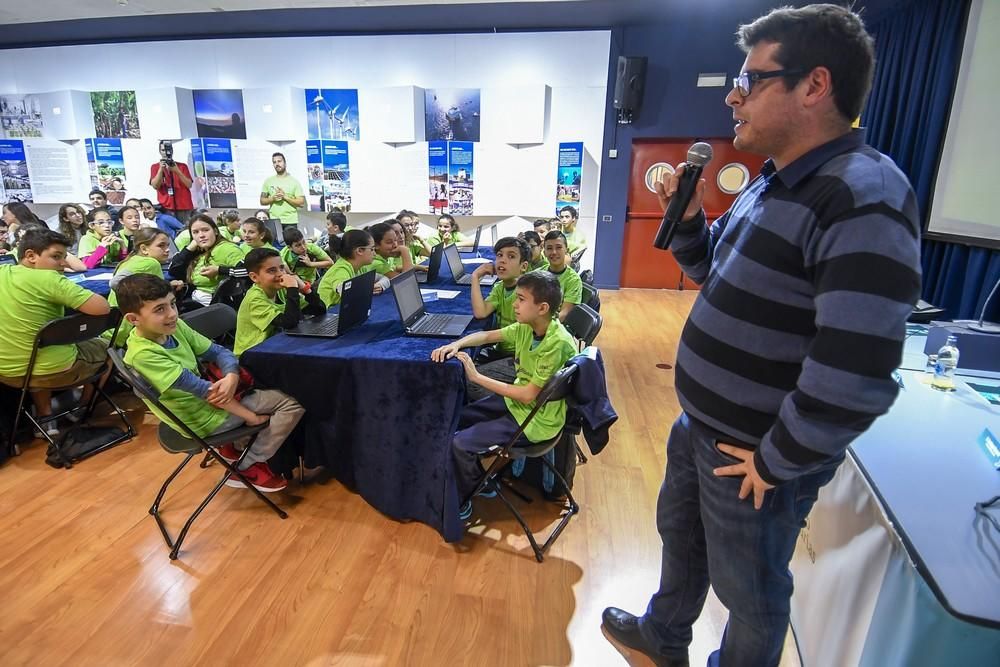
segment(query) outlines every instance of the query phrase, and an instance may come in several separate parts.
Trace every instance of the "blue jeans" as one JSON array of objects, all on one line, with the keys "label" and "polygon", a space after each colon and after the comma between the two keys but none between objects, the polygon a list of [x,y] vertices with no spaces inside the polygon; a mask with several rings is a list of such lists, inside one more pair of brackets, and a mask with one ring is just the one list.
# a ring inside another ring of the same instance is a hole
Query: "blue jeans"
[{"label": "blue jeans", "polygon": [[710,656],[708,665],[766,667],[778,664],[788,626],[790,598],[794,584],[788,566],[800,531],[821,487],[831,480],[836,465],[783,483],[766,493],[762,510],[755,510],[751,497],[743,501],[738,498],[742,477],[715,477],[712,469],[739,462],[716,448],[718,434],[683,412],[672,427],[667,446],[667,467],[657,506],[657,527],[663,543],[660,587],[651,599],[639,626],[643,639],[661,655],[673,659],[687,659],[687,650],[692,638],[692,626],[701,613],[710,583],[730,613],[720,648]]}]

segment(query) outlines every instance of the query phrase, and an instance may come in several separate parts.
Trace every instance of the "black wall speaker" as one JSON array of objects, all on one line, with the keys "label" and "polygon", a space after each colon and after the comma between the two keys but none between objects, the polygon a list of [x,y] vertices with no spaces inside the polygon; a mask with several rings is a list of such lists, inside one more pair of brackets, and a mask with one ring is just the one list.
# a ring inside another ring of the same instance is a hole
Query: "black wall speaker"
[{"label": "black wall speaker", "polygon": [[614,108],[618,110],[618,119],[620,123],[630,123],[634,114],[638,112],[641,105],[644,89],[647,61],[646,57],[619,56],[618,60],[613,103]]}]

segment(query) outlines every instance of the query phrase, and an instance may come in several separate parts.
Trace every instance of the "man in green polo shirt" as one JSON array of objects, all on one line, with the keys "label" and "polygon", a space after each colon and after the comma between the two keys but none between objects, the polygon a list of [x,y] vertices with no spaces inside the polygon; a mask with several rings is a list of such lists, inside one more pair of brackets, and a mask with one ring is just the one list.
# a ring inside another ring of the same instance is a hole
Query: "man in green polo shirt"
[{"label": "man in green polo shirt", "polygon": [[285,156],[279,152],[275,152],[272,156],[272,164],[275,170],[276,174],[265,180],[262,186],[260,198],[260,205],[269,207],[268,211],[270,218],[280,220],[283,225],[294,225],[298,223],[298,209],[305,205],[304,191],[298,181],[287,173]]}]

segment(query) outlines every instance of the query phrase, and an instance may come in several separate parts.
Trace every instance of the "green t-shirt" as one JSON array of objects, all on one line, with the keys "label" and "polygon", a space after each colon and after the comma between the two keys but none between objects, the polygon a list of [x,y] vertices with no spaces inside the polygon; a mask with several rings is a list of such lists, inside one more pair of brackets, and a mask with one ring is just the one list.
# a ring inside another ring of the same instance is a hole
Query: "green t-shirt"
[{"label": "green t-shirt", "polygon": [[[485,301],[494,305],[496,317],[497,327],[501,329],[510,325],[516,323],[513,306],[516,294],[516,288],[512,287],[508,289],[504,285],[502,281],[497,281],[493,286]],[[513,351],[513,346],[503,341],[502,341],[496,345],[501,350],[507,352]]]},{"label": "green t-shirt", "polygon": [[[138,335],[138,330],[133,330],[128,340],[125,362],[146,379],[160,394],[160,402],[194,432],[203,437],[213,432],[229,416],[226,411],[215,407],[198,396],[171,388],[185,368],[198,376],[197,357],[207,351],[212,341],[193,330],[183,320],[178,319],[175,334],[168,339],[176,342],[176,347],[170,348]],[[163,421],[180,433],[185,432],[150,402],[146,401],[147,407]]]},{"label": "green t-shirt", "polygon": [[451,234],[446,234],[443,238],[440,234],[436,233],[426,240],[428,246],[431,248],[439,244],[444,243],[444,245],[458,244],[467,243],[467,238],[459,232],[456,232]]},{"label": "green t-shirt", "polygon": [[[274,175],[265,180],[262,187],[262,193],[269,197],[273,196],[278,189],[282,189],[287,197],[303,197],[303,189],[296,179],[286,173],[282,176]],[[278,219],[285,225],[297,224],[299,219],[297,208],[285,201],[271,203],[268,210],[269,217]]]},{"label": "green t-shirt", "polygon": [[[553,319],[541,341],[535,344],[533,328],[527,324],[516,323],[501,329],[502,341],[512,346],[515,352],[515,364],[516,378],[513,384],[517,386],[532,384],[540,388],[576,353],[576,344],[571,335],[557,319]],[[550,402],[541,408],[525,429],[524,436],[532,442],[541,442],[556,436],[565,423],[566,407],[564,400]],[[534,407],[534,401],[527,404],[504,397],[505,405],[520,425]]]},{"label": "green t-shirt", "polygon": [[[100,244],[101,238],[91,231],[89,231],[81,237],[78,247],[78,257],[83,259],[92,255]],[[107,252],[101,260],[101,266],[112,266],[117,263],[125,246],[125,242],[119,235],[117,240],[107,247]]]},{"label": "green t-shirt", "polygon": [[[2,265],[0,269],[0,337],[3,352],[0,356],[0,376],[8,378],[24,377],[37,333],[50,321],[64,316],[66,306],[75,310],[94,294],[70,281],[59,271],[29,268],[21,265]],[[72,366],[77,357],[76,345],[57,345],[39,349],[33,372],[35,376],[57,373]]]},{"label": "green t-shirt", "polygon": [[420,241],[414,240],[408,245],[413,262],[416,263],[426,260],[427,257],[422,255],[424,251],[424,246]]},{"label": "green t-shirt", "polygon": [[234,267],[243,261],[245,256],[242,250],[232,242],[220,240],[210,252],[199,254],[195,260],[191,275],[191,284],[197,289],[210,293],[214,293],[220,281],[220,276],[210,277],[201,275],[200,270],[206,266]]},{"label": "green t-shirt", "polygon": [[567,264],[562,272],[559,273],[549,270],[552,274],[556,276],[562,289],[563,303],[569,303],[578,304],[582,302],[582,281],[578,273]]},{"label": "green t-shirt", "polygon": [[[121,275],[149,274],[162,278],[164,277],[161,264],[156,260],[147,256],[133,255],[122,262],[118,265],[114,273],[116,276]],[[109,304],[113,307],[118,307],[117,296],[113,288],[108,297]]]},{"label": "green t-shirt", "polygon": [[[248,291],[239,308],[234,348],[234,354],[238,357],[246,350],[257,345],[275,334],[277,330],[273,323],[274,319],[284,312],[286,300],[286,289],[280,289],[273,300],[269,298],[262,288],[255,284]],[[303,309],[306,305],[305,297],[299,294],[300,306]]]},{"label": "green t-shirt", "polygon": [[[298,256],[293,253],[290,246],[285,246],[280,252],[282,260],[291,268],[293,272],[305,282],[313,283],[317,280],[318,269],[299,263]],[[327,252],[314,243],[307,242],[306,247],[307,253],[313,261],[323,261],[331,259]]]},{"label": "green t-shirt", "polygon": [[587,247],[587,242],[584,236],[577,228],[573,232],[565,234],[567,242],[567,249],[570,255],[574,254],[579,250]]},{"label": "green t-shirt", "polygon": [[549,270],[549,261],[541,254],[537,262],[530,262],[528,271],[545,270]]},{"label": "green t-shirt", "polygon": [[192,238],[190,233],[187,229],[183,229],[174,237],[174,244],[178,251],[187,247],[191,242]]},{"label": "green t-shirt", "polygon": [[242,239],[239,229],[234,232],[230,231],[228,227],[223,225],[223,226],[218,227],[219,234],[225,239],[234,243],[240,243]]},{"label": "green t-shirt", "polygon": [[337,289],[342,283],[355,277],[361,273],[366,272],[364,270],[356,272],[351,264],[345,258],[338,258],[332,267],[327,271],[319,285],[318,292],[319,297],[327,307],[340,303],[341,295]]},{"label": "green t-shirt", "polygon": [[242,251],[245,257],[251,251],[258,248],[265,248],[277,251],[279,250],[271,243],[268,242],[256,247],[255,247],[247,243],[242,243],[239,247]]},{"label": "green t-shirt", "polygon": [[[373,270],[382,275],[386,275],[391,272],[399,272],[402,268],[402,262],[401,258],[395,257],[384,258],[376,252],[373,257],[373,261],[369,270]],[[366,271],[358,271],[361,273]]]}]

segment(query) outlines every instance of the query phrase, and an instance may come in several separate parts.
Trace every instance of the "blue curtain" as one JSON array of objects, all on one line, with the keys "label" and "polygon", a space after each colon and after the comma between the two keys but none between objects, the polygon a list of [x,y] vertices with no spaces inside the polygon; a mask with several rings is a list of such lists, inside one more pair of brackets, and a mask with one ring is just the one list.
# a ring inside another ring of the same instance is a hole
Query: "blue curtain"
[{"label": "blue curtain", "polygon": [[[869,27],[876,40],[877,65],[871,95],[862,118],[870,145],[891,157],[911,180],[922,213],[926,220],[938,161],[942,149],[961,58],[970,0],[912,0],[889,13]],[[987,295],[1000,276],[1000,252],[951,243],[925,240],[922,247],[923,299],[946,309],[951,318],[977,318]],[[995,297],[987,315],[995,320],[1000,312],[1000,298]]]}]

